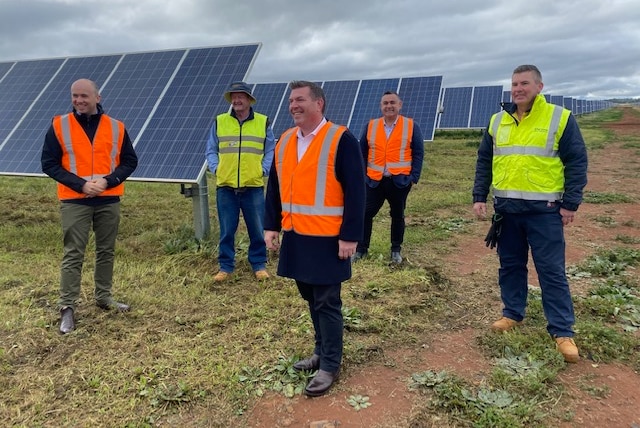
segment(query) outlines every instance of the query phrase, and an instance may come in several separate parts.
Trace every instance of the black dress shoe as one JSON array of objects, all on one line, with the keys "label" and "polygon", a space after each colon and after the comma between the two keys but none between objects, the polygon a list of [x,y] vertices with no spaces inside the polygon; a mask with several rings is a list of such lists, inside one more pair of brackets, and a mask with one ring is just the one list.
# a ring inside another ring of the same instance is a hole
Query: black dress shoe
[{"label": "black dress shoe", "polygon": [[339,376],[339,369],[334,372],[330,372],[323,370],[319,370],[312,380],[309,383],[306,387],[304,391],[305,395],[313,397],[321,396],[325,394],[337,380]]},{"label": "black dress shoe", "polygon": [[298,361],[292,365],[294,369],[299,371],[308,370],[306,371],[316,370],[319,368],[320,360],[320,356],[314,354],[312,357]]},{"label": "black dress shoe", "polygon": [[112,301],[107,303],[101,302],[96,303],[96,305],[100,308],[104,310],[109,310],[114,309],[118,311],[119,312],[129,312],[130,310],[130,306],[124,303],[119,302],[115,301]]},{"label": "black dress shoe", "polygon": [[75,329],[74,312],[71,307],[66,307],[61,310],[61,318],[59,330],[61,334],[66,334],[71,332]]}]

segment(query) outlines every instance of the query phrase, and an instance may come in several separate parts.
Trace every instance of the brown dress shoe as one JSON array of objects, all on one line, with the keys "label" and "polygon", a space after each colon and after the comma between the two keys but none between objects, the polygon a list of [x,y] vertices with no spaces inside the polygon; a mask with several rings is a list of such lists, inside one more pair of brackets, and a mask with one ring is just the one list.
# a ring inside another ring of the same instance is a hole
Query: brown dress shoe
[{"label": "brown dress shoe", "polygon": [[338,379],[340,370],[334,372],[330,372],[323,370],[319,370],[312,380],[308,384],[304,391],[305,395],[312,397],[316,397],[324,395]]},{"label": "brown dress shoe", "polygon": [[61,318],[59,330],[61,334],[66,334],[71,332],[75,329],[74,312],[71,307],[66,307],[61,309]]},{"label": "brown dress shoe", "polygon": [[306,370],[307,371],[318,370],[320,363],[320,356],[314,354],[312,357],[298,361],[292,365],[295,370],[302,371]]}]

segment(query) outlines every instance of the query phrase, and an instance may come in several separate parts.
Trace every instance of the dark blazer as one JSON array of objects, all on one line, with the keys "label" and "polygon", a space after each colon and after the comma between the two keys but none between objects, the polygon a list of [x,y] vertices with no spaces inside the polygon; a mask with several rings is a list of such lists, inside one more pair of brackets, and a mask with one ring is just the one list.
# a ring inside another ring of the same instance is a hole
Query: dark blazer
[{"label": "dark blazer", "polygon": [[[342,226],[338,237],[322,237],[301,235],[291,231],[284,232],[281,244],[277,274],[283,276],[311,284],[334,284],[351,278],[351,263],[349,259],[338,259],[338,240],[357,242],[363,239],[365,199],[365,176],[364,163],[357,139],[347,130],[341,137],[336,154],[335,171],[336,177],[342,186],[345,199]],[[282,206],[279,191],[279,179],[275,165],[272,165],[267,187],[265,209],[264,230],[281,231]]]}]

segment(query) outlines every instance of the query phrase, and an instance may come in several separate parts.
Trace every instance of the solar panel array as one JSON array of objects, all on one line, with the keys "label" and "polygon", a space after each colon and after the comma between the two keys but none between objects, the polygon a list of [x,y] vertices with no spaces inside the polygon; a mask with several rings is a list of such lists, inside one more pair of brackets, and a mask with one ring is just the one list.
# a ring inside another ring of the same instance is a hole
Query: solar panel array
[{"label": "solar panel array", "polygon": [[[71,111],[69,85],[78,78],[89,77],[100,85],[104,110],[111,116],[124,121],[139,156],[139,166],[131,179],[143,181],[162,181],[188,183],[200,182],[206,170],[204,154],[207,135],[214,117],[230,109],[222,94],[230,82],[246,79],[262,44],[258,44],[171,50],[84,57],[72,57],[8,62],[0,63],[0,174],[41,176],[40,155],[44,136],[53,116]],[[380,117],[380,99],[385,91],[397,91],[404,102],[401,113],[414,119],[421,129],[425,140],[433,140],[435,129],[485,127],[493,114],[500,110],[500,103],[510,101],[512,95],[500,86],[484,86],[453,88],[442,88],[442,76],[315,82],[322,86],[327,98],[326,115],[329,120],[348,126],[356,137],[360,137],[370,119]],[[261,83],[253,85],[252,89],[257,101],[256,110],[270,117],[276,137],[294,124],[288,110],[288,83]],[[610,102],[584,100],[545,94],[549,102],[564,106],[577,115],[611,107]]]},{"label": "solar panel array", "polygon": [[71,111],[70,84],[79,78],[91,78],[101,87],[102,103],[106,113],[124,122],[138,154],[139,165],[132,178],[149,181],[196,182],[205,172],[204,150],[208,131],[215,115],[227,111],[230,107],[221,95],[231,82],[245,79],[259,51],[260,43],[235,46],[172,50],[100,56],[23,61],[0,64],[0,174],[41,176],[40,155],[45,134],[53,116]]},{"label": "solar panel array", "polygon": [[[413,118],[420,127],[425,140],[432,140],[435,129],[435,123],[442,80],[442,76],[424,77],[314,82],[324,89],[326,100],[325,115],[330,121],[347,126],[358,139],[364,131],[370,119],[381,117],[380,100],[385,91],[396,91],[403,100],[402,114]],[[293,121],[288,110],[288,83],[262,83],[253,85],[253,92],[257,100],[254,109],[270,117],[276,139],[287,129],[293,126]]]}]

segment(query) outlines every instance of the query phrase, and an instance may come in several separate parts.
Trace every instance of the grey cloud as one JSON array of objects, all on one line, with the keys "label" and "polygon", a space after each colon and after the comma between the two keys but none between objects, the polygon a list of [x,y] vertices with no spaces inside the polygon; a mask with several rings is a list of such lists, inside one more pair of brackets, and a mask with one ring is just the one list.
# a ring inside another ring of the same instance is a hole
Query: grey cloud
[{"label": "grey cloud", "polygon": [[635,0],[543,0],[536,2],[509,0],[426,2],[422,0],[398,0],[394,2],[354,0],[323,0],[311,3],[274,0],[267,2],[233,2],[226,0],[184,0],[172,2],[157,0],[112,0],[108,2],[88,0],[81,4],[68,0],[30,0],[12,1],[0,0],[0,62],[19,59],[102,54],[138,51],[262,42],[262,47],[249,77],[252,82],[284,82],[292,79],[337,80],[442,75],[444,86],[503,85],[508,89],[511,71],[517,64],[534,63],[542,69],[546,90],[577,97],[640,96],[638,59],[640,52],[640,12]]}]

